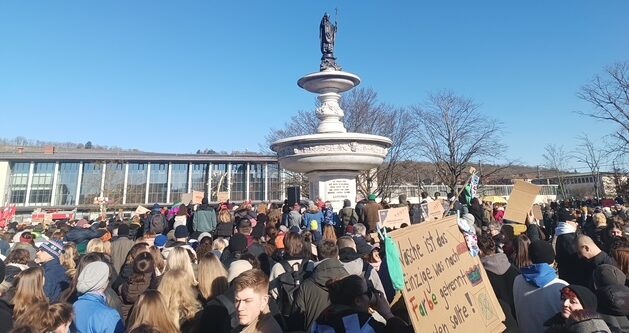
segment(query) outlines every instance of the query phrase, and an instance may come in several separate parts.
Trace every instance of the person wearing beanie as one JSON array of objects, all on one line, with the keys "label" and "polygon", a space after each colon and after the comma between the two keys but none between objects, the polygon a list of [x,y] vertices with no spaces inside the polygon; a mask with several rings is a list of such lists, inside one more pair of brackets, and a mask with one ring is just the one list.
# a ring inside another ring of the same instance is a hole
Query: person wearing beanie
[{"label": "person wearing beanie", "polygon": [[197,232],[207,232],[212,233],[216,228],[217,222],[217,218],[215,210],[208,204],[208,197],[203,197],[201,205],[197,209],[193,217],[193,230]]},{"label": "person wearing beanie", "polygon": [[350,225],[354,225],[352,224],[358,223],[358,215],[355,210],[351,207],[351,202],[348,198],[344,200],[343,208],[339,211],[338,216],[339,219],[342,225],[343,230],[344,230]]},{"label": "person wearing beanie", "polygon": [[168,240],[167,236],[163,235],[157,235],[159,236],[155,237],[154,244],[158,249],[163,249],[168,241]]},{"label": "person wearing beanie", "polygon": [[[4,300],[5,299],[0,298],[0,332],[10,332],[13,327],[13,313],[12,306]],[[4,262],[0,259],[0,285],[4,281],[5,275],[5,269],[6,267]]]},{"label": "person wearing beanie", "polygon": [[568,319],[577,311],[584,310],[590,313],[596,313],[597,307],[597,300],[595,295],[586,287],[578,285],[570,285],[562,288],[560,291],[561,310],[548,320],[545,322],[545,326],[550,327],[549,332],[563,332],[567,325]]},{"label": "person wearing beanie", "polygon": [[555,314],[561,311],[562,305],[559,298],[557,296],[562,288],[568,285],[566,281],[559,279],[555,270],[550,265],[555,261],[555,254],[551,244],[545,241],[537,240],[530,243],[528,249],[532,265],[521,269],[521,274],[516,277],[513,284],[513,294],[516,317],[520,331],[523,333],[532,333],[545,332],[544,323]]},{"label": "person wearing beanie", "polygon": [[196,254],[196,252],[188,242],[189,233],[187,227],[184,225],[180,225],[175,228],[173,235],[175,239],[174,242],[167,243],[165,247],[162,252],[163,257],[167,259],[171,250],[176,247],[183,247],[190,251],[194,254]]},{"label": "person wearing beanie", "polygon": [[121,268],[125,262],[126,257],[129,251],[134,244],[134,241],[129,238],[129,227],[127,223],[122,223],[117,227],[118,238],[111,242],[111,254],[112,264],[116,272],[119,273]]},{"label": "person wearing beanie", "polygon": [[247,247],[248,245],[246,236],[240,233],[235,233],[229,240],[229,244],[227,248],[223,252],[220,259],[227,270],[233,261],[239,260],[242,255],[247,251]]},{"label": "person wearing beanie", "polygon": [[45,282],[44,285],[44,291],[49,300],[53,303],[59,301],[60,298],[63,291],[69,287],[70,283],[69,279],[66,273],[66,269],[60,264],[60,257],[63,252],[63,245],[55,241],[51,240],[40,245],[39,249],[36,255],[36,262],[40,264],[44,271]]},{"label": "person wearing beanie", "polygon": [[599,266],[594,270],[593,277],[593,283],[598,304],[597,311],[608,326],[612,332],[629,332],[629,320],[627,316],[629,315],[629,287],[625,286],[626,280],[626,275],[619,269],[612,265],[604,264]]},{"label": "person wearing beanie", "polygon": [[379,221],[379,215],[378,210],[382,209],[381,205],[376,202],[376,194],[369,194],[369,199],[363,210],[363,218],[360,222],[364,223],[368,228],[368,233],[377,232],[377,225]]},{"label": "person wearing beanie", "polygon": [[78,333],[97,332],[105,332],[120,333],[124,332],[124,327],[122,319],[118,311],[108,306],[105,297],[105,291],[108,286],[109,276],[110,272],[109,267],[106,263],[99,261],[88,263],[79,274],[77,280],[77,293],[80,295],[77,300],[73,305],[75,316],[74,324]]}]

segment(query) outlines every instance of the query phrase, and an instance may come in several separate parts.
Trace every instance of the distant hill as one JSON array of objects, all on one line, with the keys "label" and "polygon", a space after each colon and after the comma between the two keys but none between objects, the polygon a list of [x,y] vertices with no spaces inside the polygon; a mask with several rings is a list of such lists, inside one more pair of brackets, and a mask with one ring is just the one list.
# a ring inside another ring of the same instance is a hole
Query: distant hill
[{"label": "distant hill", "polygon": [[142,152],[141,150],[135,149],[126,149],[114,146],[108,146],[95,144],[90,141],[84,143],[68,142],[46,141],[42,140],[30,139],[19,136],[14,138],[0,138],[0,151],[15,151],[17,147],[28,148],[29,147],[34,148],[55,147],[55,149],[70,149],[68,150],[85,149],[104,150],[115,151]]}]

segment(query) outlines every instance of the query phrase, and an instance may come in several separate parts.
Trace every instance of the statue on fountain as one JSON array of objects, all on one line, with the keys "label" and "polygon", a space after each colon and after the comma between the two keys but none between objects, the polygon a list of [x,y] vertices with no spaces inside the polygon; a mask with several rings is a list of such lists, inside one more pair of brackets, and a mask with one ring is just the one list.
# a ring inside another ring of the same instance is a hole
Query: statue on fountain
[{"label": "statue on fountain", "polygon": [[335,37],[336,37],[337,25],[330,22],[329,14],[325,13],[321,21],[320,26],[320,43],[322,56],[321,61],[320,67],[320,71],[329,70],[341,70],[341,67],[336,63],[334,55]]}]

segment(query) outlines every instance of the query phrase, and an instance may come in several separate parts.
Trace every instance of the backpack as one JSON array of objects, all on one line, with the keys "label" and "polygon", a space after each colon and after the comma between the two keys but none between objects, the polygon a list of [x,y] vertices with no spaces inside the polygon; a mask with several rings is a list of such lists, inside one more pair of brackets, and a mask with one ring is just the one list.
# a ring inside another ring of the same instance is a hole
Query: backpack
[{"label": "backpack", "polygon": [[149,224],[149,230],[156,233],[157,235],[162,234],[164,230],[164,226],[163,217],[161,214],[153,214],[150,219]]},{"label": "backpack", "polygon": [[350,213],[349,214],[345,213],[348,211],[344,209],[343,209],[340,215],[343,225],[351,225],[356,223],[357,222],[355,218],[354,217],[355,210],[352,208]]},{"label": "backpack", "polygon": [[290,265],[286,260],[279,262],[286,271],[278,276],[279,285],[277,302],[281,315],[288,318],[294,311],[295,297],[295,293],[307,276],[305,271],[308,260],[303,258],[297,270],[294,270],[292,265]]}]

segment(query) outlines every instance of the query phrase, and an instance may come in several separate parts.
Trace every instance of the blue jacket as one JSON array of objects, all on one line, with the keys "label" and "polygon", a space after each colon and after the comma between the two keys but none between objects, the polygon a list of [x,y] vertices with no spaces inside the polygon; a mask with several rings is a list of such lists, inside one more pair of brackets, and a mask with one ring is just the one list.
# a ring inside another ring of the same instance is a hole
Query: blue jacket
[{"label": "blue jacket", "polygon": [[41,265],[44,271],[45,282],[44,283],[44,291],[46,295],[49,299],[51,303],[58,302],[61,295],[63,291],[69,287],[70,283],[68,276],[66,274],[66,270],[60,263],[58,259],[54,258],[53,259]]},{"label": "blue jacket", "polygon": [[75,314],[75,325],[77,333],[124,333],[124,325],[119,313],[114,309],[107,306],[104,295],[95,293],[88,293],[80,296],[73,306]]},{"label": "blue jacket", "polygon": [[65,241],[73,242],[77,245],[95,238],[100,238],[105,234],[106,230],[97,230],[90,228],[73,228],[67,233],[65,237]]}]

